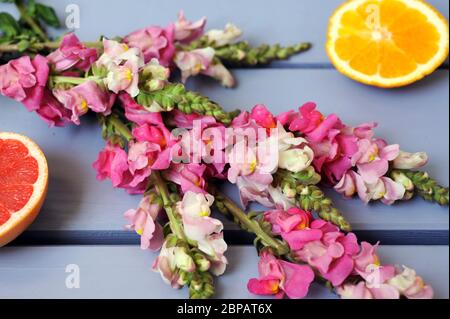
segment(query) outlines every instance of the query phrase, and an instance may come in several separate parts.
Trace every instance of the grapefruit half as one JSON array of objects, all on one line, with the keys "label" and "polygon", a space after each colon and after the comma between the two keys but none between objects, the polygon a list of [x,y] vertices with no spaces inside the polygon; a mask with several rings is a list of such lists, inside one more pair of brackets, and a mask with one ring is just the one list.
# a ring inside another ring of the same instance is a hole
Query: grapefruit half
[{"label": "grapefruit half", "polygon": [[45,157],[43,153],[40,149],[33,141],[26,137],[15,133],[10,133],[0,132],[0,248],[13,240],[23,232],[36,218],[43,204],[48,188],[48,165]]}]

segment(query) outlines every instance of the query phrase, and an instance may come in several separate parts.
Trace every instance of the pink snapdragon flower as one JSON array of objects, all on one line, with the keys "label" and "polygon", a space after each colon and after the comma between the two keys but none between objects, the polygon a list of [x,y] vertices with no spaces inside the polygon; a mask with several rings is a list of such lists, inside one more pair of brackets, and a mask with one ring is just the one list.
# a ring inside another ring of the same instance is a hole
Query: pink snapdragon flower
[{"label": "pink snapdragon flower", "polygon": [[34,111],[39,109],[42,101],[49,74],[49,68],[47,59],[41,55],[37,55],[32,59],[28,56],[24,56],[9,62],[5,65],[0,66],[0,94],[15,100],[24,104],[29,111]]},{"label": "pink snapdragon flower", "polygon": [[104,39],[103,41],[104,51],[96,63],[97,67],[106,69],[107,75],[104,80],[107,88],[117,94],[121,91],[129,93],[133,98],[139,94],[139,71],[144,65],[144,59],[140,50],[136,48],[129,48],[126,44],[120,43],[116,41]]},{"label": "pink snapdragon flower", "polygon": [[92,165],[97,172],[97,180],[105,180],[106,178],[110,178],[114,187],[119,187],[122,183],[122,176],[124,172],[128,169],[127,160],[127,154],[122,148],[118,146],[108,142],[105,148],[99,154],[97,161]]},{"label": "pink snapdragon flower", "polygon": [[92,81],[87,81],[84,83],[76,86],[68,90],[61,90],[59,89],[52,91],[57,100],[67,109],[72,112],[71,121],[79,126],[80,123],[80,117],[85,114],[90,110],[94,111],[96,113],[100,113],[104,115],[109,115],[116,96],[107,92],[98,86],[96,82]]},{"label": "pink snapdragon flower", "polygon": [[319,126],[319,125],[324,119],[323,114],[316,110],[316,104],[312,102],[308,102],[299,108],[299,114],[297,115],[290,113],[285,113],[284,116],[287,117],[291,117],[285,120],[286,124],[289,124],[289,131],[299,131],[305,134],[311,133],[315,129]]},{"label": "pink snapdragon flower", "polygon": [[388,177],[381,177],[377,179],[375,183],[371,184],[366,183],[361,175],[353,171],[350,171],[345,174],[339,183],[335,185],[334,189],[339,193],[343,194],[346,197],[350,198],[357,193],[359,197],[363,202],[368,203],[372,200],[381,200],[384,204],[390,205],[399,200],[403,199],[406,191],[404,186]]},{"label": "pink snapdragon flower", "polygon": [[185,82],[189,77],[201,74],[211,77],[221,82],[222,85],[226,87],[233,87],[235,84],[235,80],[231,73],[227,70],[223,64],[217,61],[214,61],[215,51],[212,47],[205,47],[207,48],[196,49],[189,51],[180,51],[176,53],[174,60],[175,64],[181,70],[182,76],[182,81]]},{"label": "pink snapdragon flower", "polygon": [[128,167],[129,171],[134,178],[133,179],[132,186],[136,186],[148,178],[151,174],[153,165],[156,161],[159,153],[161,152],[161,148],[156,144],[148,142],[140,142],[132,141],[129,143],[128,156]]},{"label": "pink snapdragon flower", "polygon": [[204,177],[207,167],[206,165],[200,164],[191,163],[189,164],[172,164],[169,170],[164,173],[166,179],[175,183],[175,184],[180,185],[182,193],[192,192],[197,193],[205,194],[207,193],[205,189],[206,185],[206,181]]},{"label": "pink snapdragon flower", "polygon": [[300,209],[295,207],[286,210],[288,211],[279,210],[267,212],[264,217],[266,221],[269,221],[272,225],[272,231],[276,234],[281,235],[283,239],[287,241],[294,250],[296,245],[295,242],[290,240],[290,238],[294,238],[297,233],[306,229],[310,227],[313,217],[311,213]]},{"label": "pink snapdragon flower", "polygon": [[240,191],[242,204],[247,205],[249,201],[255,201],[267,207],[273,208],[282,206],[289,207],[289,201],[276,190],[269,188],[273,181],[273,174],[280,168],[296,173],[306,170],[312,163],[314,158],[314,153],[304,138],[297,137],[291,132],[287,132],[277,118],[270,113],[264,105],[256,105],[250,113],[244,112],[234,119],[232,124],[237,142],[227,150],[227,161],[230,165],[228,172],[228,180],[232,183],[237,185]]},{"label": "pink snapdragon flower", "polygon": [[157,26],[153,26],[138,30],[128,35],[124,38],[124,42],[133,48],[137,48],[143,52],[145,64],[154,58],[158,59],[160,64],[166,67],[170,66],[175,52],[174,39],[175,41],[175,25],[171,24],[165,29]]},{"label": "pink snapdragon flower", "polygon": [[139,70],[139,64],[132,61],[126,61],[125,64],[117,66],[116,65],[112,65],[109,70],[106,80],[107,85],[109,89],[116,94],[122,91],[129,93],[133,98],[139,94],[138,82],[139,84],[139,78],[138,74]]},{"label": "pink snapdragon flower", "polygon": [[313,270],[308,266],[295,264],[280,260],[275,257],[267,251],[262,251],[258,267],[259,271],[259,278],[250,279],[247,286],[249,291],[254,294],[261,295],[274,295],[278,298],[282,298],[286,294],[289,298],[294,299],[304,298],[307,295],[310,285],[313,281],[315,276]]},{"label": "pink snapdragon flower", "polygon": [[61,42],[60,47],[47,56],[47,58],[57,72],[65,71],[73,68],[78,70],[87,71],[90,67],[97,59],[97,50],[92,48],[87,48],[82,44],[74,33],[70,33],[65,35]]},{"label": "pink snapdragon flower", "polygon": [[375,288],[370,285],[365,281],[361,281],[356,284],[345,284],[341,286],[336,289],[336,293],[343,299],[399,299],[400,295],[398,291],[393,287],[387,284],[380,284],[379,288]]},{"label": "pink snapdragon flower", "polygon": [[180,129],[177,133],[180,139],[176,149],[174,151],[178,162],[198,164],[203,163],[213,166],[220,175],[223,172],[227,163],[225,154],[226,142],[226,128],[222,123],[218,123],[214,118],[209,116],[189,115],[182,115],[179,111],[175,111],[174,122],[181,125],[176,127]]},{"label": "pink snapdragon flower", "polygon": [[249,119],[255,121],[258,126],[268,129],[273,129],[277,127],[277,123],[276,119],[273,114],[269,111],[265,105],[258,105],[254,106],[250,114]]},{"label": "pink snapdragon flower", "polygon": [[270,158],[258,156],[256,148],[250,148],[244,140],[235,144],[233,148],[227,153],[227,161],[230,165],[228,172],[228,179],[231,183],[236,184],[240,191],[241,201],[244,206],[248,205],[249,201],[255,201],[265,206],[271,207],[273,204],[270,200],[268,189],[273,181],[273,174],[277,168],[277,163],[270,162]]},{"label": "pink snapdragon flower", "polygon": [[134,231],[141,236],[141,248],[144,249],[158,250],[162,247],[164,240],[163,227],[157,222],[157,218],[162,209],[160,205],[156,203],[151,203],[151,198],[145,196],[140,203],[138,209],[132,209],[127,211],[124,215],[125,217],[130,223],[126,228]]},{"label": "pink snapdragon flower", "polygon": [[184,194],[182,201],[177,204],[178,211],[182,217],[183,227],[186,237],[190,240],[196,242],[198,249],[206,254],[212,263],[210,269],[212,273],[218,276],[224,273],[228,261],[224,255],[227,249],[227,245],[223,238],[223,225],[221,221],[210,217],[211,211],[210,207],[212,206],[214,199],[211,195],[196,193],[189,191]]},{"label": "pink snapdragon flower", "polygon": [[[339,296],[344,299],[399,299],[400,297],[404,297],[408,299],[432,299],[434,294],[433,290],[430,286],[426,285],[421,277],[417,276],[414,270],[404,266],[402,269],[391,266],[385,267],[381,266],[373,268],[376,269],[372,275],[356,284],[345,284],[337,288],[336,291]],[[376,278],[375,282],[371,282],[366,279],[371,279]]]},{"label": "pink snapdragon flower", "polygon": [[155,272],[159,272],[164,282],[172,286],[173,288],[178,289],[182,287],[186,284],[185,280],[180,276],[180,270],[187,272],[193,272],[196,266],[194,261],[186,251],[185,248],[180,247],[176,246],[170,246],[167,240],[163,245],[161,249],[160,254],[154,262],[152,267]]},{"label": "pink snapdragon flower", "polygon": [[172,137],[170,133],[165,126],[159,113],[156,113],[151,122],[134,128],[132,132],[134,140],[130,141],[128,147],[128,153],[116,145],[109,143],[104,150],[100,152],[98,160],[93,164],[98,173],[97,177],[100,181],[106,178],[111,178],[114,187],[124,188],[131,193],[143,193],[153,170],[164,170],[169,168],[171,159],[171,147],[177,142]]},{"label": "pink snapdragon flower", "polygon": [[355,267],[354,268],[354,275],[358,275],[363,279],[364,285],[357,285],[355,292],[351,290],[352,285],[347,284],[337,288],[337,293],[340,294],[340,292],[344,287],[344,292],[341,296],[344,298],[363,299],[369,299],[373,298],[380,299],[397,299],[401,296],[396,288],[388,284],[388,280],[394,276],[396,271],[394,266],[389,265],[381,266],[377,252],[378,244],[372,245],[366,242],[361,242],[360,251],[354,258]]},{"label": "pink snapdragon flower", "polygon": [[433,290],[431,286],[425,284],[423,278],[417,276],[416,271],[407,267],[403,266],[403,269],[398,268],[396,271],[396,274],[393,278],[389,279],[388,284],[398,289],[401,295],[402,295],[409,299],[432,299],[434,294]]},{"label": "pink snapdragon flower", "polygon": [[217,124],[217,122],[214,117],[201,115],[197,113],[186,114],[176,109],[171,112],[171,119],[173,120],[173,124],[178,128],[186,129],[190,130],[194,128],[196,121],[200,122],[202,128],[211,126]]},{"label": "pink snapdragon flower", "polygon": [[[428,298],[432,296],[432,289],[424,284],[422,278],[416,276],[415,272],[406,268],[403,272],[390,265],[381,266],[377,252],[378,244],[374,245],[364,242],[359,245],[356,237],[353,233],[343,234],[336,226],[322,220],[313,220],[311,213],[296,208],[292,208],[286,211],[277,210],[267,212],[263,218],[272,225],[272,232],[280,236],[287,242],[293,253],[298,259],[305,262],[311,267],[319,272],[321,276],[331,282],[340,296],[344,298],[391,299],[397,299],[402,295],[408,298]],[[345,281],[349,278],[361,278],[358,283]]]},{"label": "pink snapdragon flower", "polygon": [[[104,180],[110,177],[113,187],[124,188],[129,194],[141,194],[145,192],[148,182],[149,181],[144,178],[149,176],[151,172],[147,169],[140,170],[136,175],[133,175],[130,170],[128,154],[120,147],[109,142],[104,149],[99,153],[98,158],[93,164],[93,168],[97,171],[97,180]],[[138,181],[142,181],[139,184]]]},{"label": "pink snapdragon flower", "polygon": [[49,90],[45,90],[39,109],[36,110],[36,112],[39,116],[42,119],[51,127],[62,127],[67,123],[71,122],[71,112],[62,105],[53,95]]},{"label": "pink snapdragon flower", "polygon": [[155,116],[155,122],[150,124],[146,123],[133,129],[132,133],[137,142],[147,142],[150,148],[149,151],[153,152],[153,158],[154,160],[151,164],[151,168],[155,170],[164,170],[169,168],[173,154],[172,148],[177,144],[177,141],[165,126],[159,113],[154,113],[160,116]]},{"label": "pink snapdragon flower", "polygon": [[215,50],[209,46],[205,48],[197,49],[189,51],[181,51],[176,54],[174,61],[177,66],[182,72],[182,81],[185,82],[189,77],[197,75],[206,72],[212,62],[215,55]]},{"label": "pink snapdragon flower", "polygon": [[264,105],[256,105],[252,110],[248,118],[249,122],[254,121],[259,128],[265,128],[270,137],[264,139],[260,139],[258,145],[258,154],[265,152],[267,157],[273,157],[273,160],[278,163],[278,167],[296,173],[300,172],[309,167],[313,161],[314,157],[314,152],[307,144],[309,143],[303,138],[294,136],[293,132],[286,132],[286,131],[282,123],[278,121],[278,118],[272,115]]},{"label": "pink snapdragon flower", "polygon": [[287,112],[278,118],[293,131],[297,131],[304,134],[314,152],[315,156],[313,164],[318,172],[322,173],[325,182],[331,185],[340,193],[347,197],[352,197],[355,193],[366,203],[373,200],[380,200],[386,204],[391,204],[404,198],[406,190],[401,181],[394,180],[386,176],[390,167],[408,169],[421,167],[428,161],[425,153],[412,154],[400,151],[399,145],[388,145],[384,140],[376,138],[373,129],[378,125],[374,123],[365,123],[356,127],[345,126],[336,115],[331,115],[325,118],[321,113],[316,110],[316,104],[308,103],[300,108],[299,113]]},{"label": "pink snapdragon flower", "polygon": [[369,184],[376,183],[380,178],[386,174],[389,168],[389,162],[398,157],[400,149],[399,150],[399,145],[387,145],[383,140],[374,140],[362,139],[357,142],[358,150],[352,157],[352,165],[357,167],[359,173],[365,182]]},{"label": "pink snapdragon flower", "polygon": [[157,112],[151,112],[142,106],[137,103],[129,94],[125,92],[121,92],[118,96],[125,110],[125,116],[128,120],[133,122],[139,125],[149,124],[151,125],[155,123],[160,123],[161,117]]},{"label": "pink snapdragon flower", "polygon": [[[311,225],[312,232],[309,232],[307,241],[301,244],[300,243],[298,237],[290,240],[294,242],[294,247],[296,256],[310,265],[319,270],[323,277],[331,282],[335,286],[341,285],[348,277],[352,273],[354,265],[353,256],[358,253],[359,249],[356,237],[353,233],[345,235],[338,230],[338,228],[324,221],[316,220]],[[318,231],[322,232],[322,236],[317,239]],[[295,246],[300,244],[301,247]],[[304,239],[300,237],[300,241]]]},{"label": "pink snapdragon flower", "polygon": [[178,14],[178,19],[175,23],[174,39],[184,44],[187,44],[197,39],[203,35],[205,24],[206,26],[206,17],[202,17],[199,21],[193,22],[186,20],[183,10]]},{"label": "pink snapdragon flower", "polygon": [[341,285],[348,276],[353,272],[354,266],[353,257],[360,251],[355,234],[350,233],[344,236],[336,226],[321,220],[316,220],[311,222],[311,215],[297,208],[292,208],[286,212],[278,211],[273,211],[265,213],[265,220],[270,222],[273,226],[272,230],[275,234],[279,234],[289,245],[294,252],[296,257],[318,270],[324,278],[328,280],[335,286]]}]

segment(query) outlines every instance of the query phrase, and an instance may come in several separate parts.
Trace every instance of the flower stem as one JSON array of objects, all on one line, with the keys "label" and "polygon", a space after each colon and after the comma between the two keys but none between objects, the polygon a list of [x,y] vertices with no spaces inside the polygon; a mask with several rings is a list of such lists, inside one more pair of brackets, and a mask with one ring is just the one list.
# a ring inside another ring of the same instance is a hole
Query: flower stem
[{"label": "flower stem", "polygon": [[114,127],[117,133],[121,134],[123,138],[124,138],[128,141],[132,140],[133,138],[132,134],[128,128],[119,118],[112,116],[108,118],[109,123]]},{"label": "flower stem", "polygon": [[44,41],[48,41],[50,40],[47,35],[39,25],[28,13],[25,5],[22,0],[16,0],[15,2],[16,6],[18,9],[22,19],[26,22],[37,35]]},{"label": "flower stem", "polygon": [[155,186],[163,201],[164,208],[166,212],[169,219],[170,225],[172,231],[178,238],[183,240],[187,242],[186,237],[177,217],[176,217],[174,209],[174,204],[170,198],[169,192],[167,188],[166,182],[162,179],[161,174],[157,171],[153,171],[152,175],[154,179]]},{"label": "flower stem", "polygon": [[[44,42],[40,42],[32,43],[30,46],[31,51],[54,50],[58,49],[60,45],[60,41],[46,41]],[[20,50],[19,45],[17,44],[2,44],[4,45],[0,45],[0,53],[19,52]],[[83,42],[82,44],[86,47],[92,48],[101,49],[103,46],[102,42]]]},{"label": "flower stem", "polygon": [[84,78],[80,77],[59,76],[51,76],[49,79],[50,83],[54,84],[52,85],[59,84],[68,84],[79,85],[84,83],[88,81],[93,81],[97,83],[97,84],[101,84],[103,83],[102,79],[98,78],[99,77],[92,76]]},{"label": "flower stem", "polygon": [[234,218],[238,220],[240,226],[244,229],[255,234],[258,238],[259,237],[264,244],[274,249],[280,256],[287,255],[290,251],[287,245],[282,242],[275,239],[272,236],[262,229],[259,223],[255,221],[250,219],[249,216],[230,199],[225,195],[218,190],[213,186],[209,186],[209,191],[215,196],[217,201],[221,201],[227,210]]}]

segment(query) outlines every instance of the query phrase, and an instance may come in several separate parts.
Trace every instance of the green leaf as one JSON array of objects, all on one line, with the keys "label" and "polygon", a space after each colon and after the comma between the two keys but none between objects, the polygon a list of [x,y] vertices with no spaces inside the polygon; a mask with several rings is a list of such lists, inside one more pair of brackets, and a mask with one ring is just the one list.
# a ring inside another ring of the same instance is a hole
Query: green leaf
[{"label": "green leaf", "polygon": [[27,12],[30,16],[35,17],[36,15],[36,10],[37,12],[36,5],[36,1],[34,0],[29,0],[28,2],[27,9],[26,7],[27,11]]},{"label": "green leaf", "polygon": [[30,41],[26,40],[21,40],[18,44],[18,48],[20,52],[24,52],[28,50],[29,49],[31,44]]},{"label": "green leaf", "polygon": [[2,31],[6,37],[10,38],[13,37],[17,36],[20,32],[20,28],[17,22],[14,18],[14,17],[7,13],[6,12],[2,12],[1,14],[0,12],[0,31]]},{"label": "green leaf", "polygon": [[15,0],[0,0],[1,3],[14,3]]},{"label": "green leaf", "polygon": [[36,10],[35,14],[37,18],[41,20],[48,25],[57,28],[61,26],[60,22],[57,16],[55,11],[52,7],[48,6],[39,3],[35,3],[35,10]]}]

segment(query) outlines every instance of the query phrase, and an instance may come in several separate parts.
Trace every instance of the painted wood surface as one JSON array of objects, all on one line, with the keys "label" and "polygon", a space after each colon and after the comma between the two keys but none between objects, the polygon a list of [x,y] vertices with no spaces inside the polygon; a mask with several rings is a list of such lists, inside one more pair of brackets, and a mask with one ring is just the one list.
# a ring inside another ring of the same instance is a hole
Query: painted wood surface
[{"label": "painted wood surface", "polygon": [[[94,40],[97,35],[122,35],[151,24],[165,25],[175,20],[177,12],[182,8],[190,20],[208,15],[210,27],[219,28],[232,21],[245,31],[245,37],[253,44],[278,42],[285,45],[305,41],[313,42],[312,50],[286,61],[275,63],[267,68],[234,70],[240,85],[234,90],[225,90],[210,80],[199,79],[189,82],[189,87],[209,96],[229,109],[249,108],[258,103],[265,103],[274,113],[297,107],[307,101],[316,101],[323,112],[339,114],[346,123],[355,124],[371,121],[379,121],[378,135],[400,144],[405,151],[427,151],[432,159],[426,169],[443,184],[449,185],[449,77],[448,64],[426,79],[407,88],[392,90],[382,90],[361,85],[342,76],[332,68],[324,50],[328,18],[342,0],[224,1],[196,0],[162,1],[150,0],[133,0],[128,10],[120,0],[44,0],[55,7],[64,21],[66,5],[75,3],[81,8],[81,28],[75,32],[83,40]],[[137,248],[137,235],[123,231],[123,212],[137,204],[140,199],[113,189],[108,182],[98,183],[91,166],[103,144],[94,118],[85,118],[81,127],[51,129],[17,103],[0,97],[0,130],[21,132],[37,141],[46,153],[50,164],[50,192],[41,214],[28,232],[11,246],[0,250],[0,298],[185,298],[187,291],[174,291],[163,283],[157,274],[151,273],[150,268],[155,255]],[[410,246],[383,246],[380,253],[386,262],[401,263],[414,267],[435,289],[437,298],[449,298],[448,209],[417,200],[392,207],[377,205],[366,206],[357,200],[344,200],[329,192],[362,238],[390,244],[406,244]],[[244,286],[249,278],[256,275],[257,261],[253,247],[231,246],[228,256],[230,260],[229,272],[217,283],[217,298],[250,298]],[[65,266],[76,263],[81,269],[81,289],[65,289]],[[230,244],[250,243],[251,238],[226,221],[226,237]],[[313,286],[310,298],[334,298],[323,287]],[[429,0],[448,19],[449,1]],[[237,199],[236,191],[228,187],[227,192]],[[0,12],[7,6],[0,3]],[[416,246],[435,244],[442,246]]]},{"label": "painted wood surface", "polygon": [[[188,294],[187,290],[175,291],[162,281],[160,275],[151,271],[151,266],[156,254],[142,251],[137,246],[70,246],[66,247],[54,246],[42,246],[38,247],[5,247],[0,254],[0,299],[13,298],[168,298],[173,299],[186,298]],[[434,289],[436,298],[449,298],[448,278],[449,268],[449,252],[446,246],[385,246],[380,249],[380,257],[384,262],[394,264],[401,263],[415,268]],[[250,278],[257,276],[257,257],[253,247],[240,247],[232,246],[227,253],[230,265],[225,275],[216,280],[216,298],[235,299],[257,298],[247,292],[246,285]],[[67,289],[66,284],[66,277],[75,272],[65,273],[68,265],[78,265],[80,277],[80,289]],[[309,298],[337,298],[334,294],[330,293],[325,287],[314,284],[310,291]]]}]

